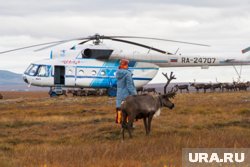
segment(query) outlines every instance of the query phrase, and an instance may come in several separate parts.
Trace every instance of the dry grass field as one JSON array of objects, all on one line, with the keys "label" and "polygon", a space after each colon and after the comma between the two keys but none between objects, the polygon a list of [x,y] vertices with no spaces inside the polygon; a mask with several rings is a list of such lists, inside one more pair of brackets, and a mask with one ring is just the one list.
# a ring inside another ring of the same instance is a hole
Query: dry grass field
[{"label": "dry grass field", "polygon": [[0,101],[0,167],[80,167],[84,166],[113,167],[177,167],[181,166],[181,158],[182,148],[198,147],[243,148],[250,148],[250,92],[224,93],[202,93],[178,94],[174,100],[176,106],[175,110],[163,109],[160,116],[153,120],[152,125],[152,135],[145,137],[142,119],[135,123],[136,126],[133,139],[128,139],[128,135],[124,142],[121,141],[120,131],[120,127],[114,123],[115,113],[115,99],[107,97],[69,97],[49,98],[46,92],[1,92],[5,99]]}]

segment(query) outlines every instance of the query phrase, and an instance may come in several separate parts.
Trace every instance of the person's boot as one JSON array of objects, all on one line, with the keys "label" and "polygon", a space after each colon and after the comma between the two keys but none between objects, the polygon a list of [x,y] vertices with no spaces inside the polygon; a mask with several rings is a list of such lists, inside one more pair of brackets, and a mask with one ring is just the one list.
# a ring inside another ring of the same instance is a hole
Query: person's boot
[{"label": "person's boot", "polygon": [[120,108],[116,108],[116,123],[119,124],[122,122],[122,112]]}]

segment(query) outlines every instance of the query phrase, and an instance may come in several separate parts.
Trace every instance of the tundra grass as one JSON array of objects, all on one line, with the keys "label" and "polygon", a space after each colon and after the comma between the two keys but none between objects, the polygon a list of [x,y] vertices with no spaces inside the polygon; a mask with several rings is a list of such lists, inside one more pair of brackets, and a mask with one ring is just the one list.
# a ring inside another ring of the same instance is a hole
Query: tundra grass
[{"label": "tundra grass", "polygon": [[152,120],[152,131],[150,136],[145,136],[143,121],[140,120],[135,123],[136,127],[133,133],[133,138],[128,140],[128,133],[124,142],[121,142],[120,127],[114,123],[115,115],[115,99],[107,97],[70,97],[49,98],[47,94],[43,92],[36,92],[32,93],[28,92],[17,93],[13,92],[3,92],[4,100],[0,100],[0,166],[3,167],[73,167],[91,166],[110,167],[134,167],[149,167],[154,166],[158,167],[171,166],[177,167],[181,166],[181,158],[182,148],[194,148],[201,147],[212,148],[216,147],[223,148],[250,148],[250,92],[218,93],[189,93],[178,94],[173,101],[176,107],[172,110],[167,109],[163,109],[160,116]]}]

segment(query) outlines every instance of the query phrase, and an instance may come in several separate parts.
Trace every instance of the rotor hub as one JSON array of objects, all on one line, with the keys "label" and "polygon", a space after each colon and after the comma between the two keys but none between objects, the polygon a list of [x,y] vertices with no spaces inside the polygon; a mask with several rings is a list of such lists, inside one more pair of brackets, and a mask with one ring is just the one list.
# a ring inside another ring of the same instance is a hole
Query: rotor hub
[{"label": "rotor hub", "polygon": [[101,38],[100,34],[96,33],[92,38],[93,38],[93,44],[95,45],[99,45],[101,42]]}]

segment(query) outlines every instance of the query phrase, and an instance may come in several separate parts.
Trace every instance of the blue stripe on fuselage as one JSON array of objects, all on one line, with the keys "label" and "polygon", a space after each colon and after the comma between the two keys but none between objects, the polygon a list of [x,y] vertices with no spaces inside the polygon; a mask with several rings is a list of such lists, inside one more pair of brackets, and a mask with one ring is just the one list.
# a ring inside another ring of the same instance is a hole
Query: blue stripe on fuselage
[{"label": "blue stripe on fuselage", "polygon": [[[117,71],[119,65],[120,60],[112,60],[110,61],[106,61],[100,69],[97,76],[99,77],[102,71],[104,71],[107,77],[104,77],[93,79],[92,83],[89,85],[92,87],[116,87],[117,83],[115,76],[115,72]],[[132,73],[134,69],[147,69],[145,68],[134,68],[136,65],[136,61],[130,61],[129,64],[129,71],[130,69]],[[152,78],[141,78],[140,81],[141,79],[146,80],[152,80]],[[104,68],[105,68],[105,70],[101,69]],[[155,68],[155,69],[159,70],[156,68]],[[112,68],[107,68],[110,67]]]},{"label": "blue stripe on fuselage", "polygon": [[[100,75],[102,71],[106,73],[106,77],[107,75],[108,77],[107,79],[101,78],[93,79],[92,83],[89,85],[92,87],[113,87],[116,83],[115,79],[111,79],[110,77],[114,76],[117,69],[119,65],[119,60],[110,60],[112,61],[107,61],[101,66],[105,68],[105,70],[101,69],[99,71],[97,76],[101,76]],[[106,68],[108,67],[114,67],[112,68]]]},{"label": "blue stripe on fuselage", "polygon": [[[77,76],[76,78],[87,78],[100,79],[105,80],[116,79],[116,77],[101,76]],[[133,77],[133,80],[152,80],[152,78],[147,78]],[[67,75],[64,77],[69,78],[74,78],[76,77],[72,75]]]}]

